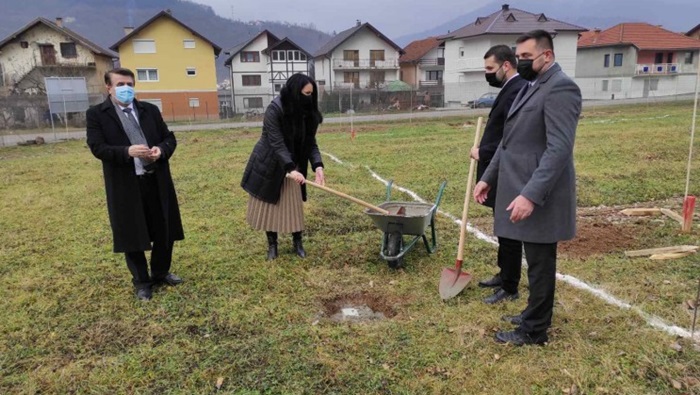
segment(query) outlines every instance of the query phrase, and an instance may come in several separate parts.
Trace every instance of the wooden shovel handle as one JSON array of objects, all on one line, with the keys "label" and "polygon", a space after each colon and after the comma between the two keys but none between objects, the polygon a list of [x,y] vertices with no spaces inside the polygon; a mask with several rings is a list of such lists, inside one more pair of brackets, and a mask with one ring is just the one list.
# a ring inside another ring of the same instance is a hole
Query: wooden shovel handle
[{"label": "wooden shovel handle", "polygon": [[[469,202],[471,199],[471,193],[474,175],[476,160],[471,157],[464,203],[458,250],[457,261],[459,265],[463,260],[464,248],[466,236],[467,220],[468,216]],[[479,117],[477,123],[473,147],[478,147],[481,129],[483,122],[483,117]]]},{"label": "wooden shovel handle", "polygon": [[[330,193],[358,204],[368,208],[379,213],[386,215],[390,215],[390,212],[386,210],[359,199],[338,191],[311,181],[307,180],[306,179],[305,183],[314,187]],[[287,175],[288,178],[292,178],[288,173]]]}]

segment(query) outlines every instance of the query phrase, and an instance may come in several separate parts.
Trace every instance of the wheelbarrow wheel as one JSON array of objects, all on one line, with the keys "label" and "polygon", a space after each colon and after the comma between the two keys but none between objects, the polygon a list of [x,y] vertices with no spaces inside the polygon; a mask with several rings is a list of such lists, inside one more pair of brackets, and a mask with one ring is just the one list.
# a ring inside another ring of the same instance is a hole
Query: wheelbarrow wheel
[{"label": "wheelbarrow wheel", "polygon": [[[401,251],[403,242],[403,238],[400,232],[392,232],[387,235],[387,247],[386,256],[394,256],[398,255]],[[389,261],[388,262],[389,267],[393,269],[398,269],[403,267],[403,258],[398,259]]]}]

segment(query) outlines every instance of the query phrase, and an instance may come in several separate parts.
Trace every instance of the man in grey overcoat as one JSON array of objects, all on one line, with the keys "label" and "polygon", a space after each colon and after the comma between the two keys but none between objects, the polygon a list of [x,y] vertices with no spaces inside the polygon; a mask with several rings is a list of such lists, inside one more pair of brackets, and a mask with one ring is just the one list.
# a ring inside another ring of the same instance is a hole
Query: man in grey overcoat
[{"label": "man in grey overcoat", "polygon": [[581,95],[579,87],[564,73],[556,62],[551,34],[536,29],[517,38],[516,54],[520,76],[529,81],[518,94],[507,116],[503,137],[490,165],[475,187],[474,196],[479,203],[485,201],[491,185],[498,181],[494,221],[494,232],[498,237],[522,242],[527,260],[530,295],[526,309],[519,315],[502,317],[516,326],[516,330],[496,332],[496,342],[522,344],[543,344],[548,341],[547,330],[551,324],[555,290],[557,242],[574,238],[576,226],[576,196],[573,152],[576,129],[581,109]]}]

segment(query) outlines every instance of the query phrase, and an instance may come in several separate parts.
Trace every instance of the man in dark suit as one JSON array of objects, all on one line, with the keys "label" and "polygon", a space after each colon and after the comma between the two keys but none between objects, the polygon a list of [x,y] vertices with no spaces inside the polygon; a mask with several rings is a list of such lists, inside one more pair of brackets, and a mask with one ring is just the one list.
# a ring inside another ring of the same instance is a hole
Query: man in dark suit
[{"label": "man in dark suit", "polygon": [[548,341],[547,330],[551,324],[555,291],[557,242],[574,238],[576,226],[576,195],[573,153],[575,136],[582,103],[580,88],[560,68],[556,62],[551,34],[542,30],[534,30],[516,39],[519,76],[530,82],[518,94],[507,117],[502,141],[485,173],[475,187],[474,196],[479,203],[485,202],[490,188],[498,181],[495,210],[494,231],[500,237],[523,243],[528,266],[529,294],[527,307],[520,315],[502,317],[517,326],[515,330],[496,332],[496,342],[522,344],[543,344]]},{"label": "man in dark suit", "polygon": [[[471,157],[478,161],[477,170],[477,179],[481,178],[489,165],[495,153],[502,138],[506,118],[513,102],[519,91],[527,82],[519,76],[516,69],[517,63],[514,52],[507,45],[497,45],[490,48],[484,56],[485,77],[489,85],[501,89],[491,109],[482,139],[479,147],[471,149]],[[513,300],[519,298],[518,287],[521,273],[522,247],[521,243],[499,237],[499,244],[497,262],[500,272],[488,280],[478,282],[480,287],[494,287],[496,292],[484,299],[485,303],[492,304],[507,300]],[[484,205],[493,208],[495,204],[496,183],[489,191]]]},{"label": "man in dark suit", "polygon": [[[114,252],[124,252],[127,265],[132,275],[137,297],[141,300],[150,300],[152,296],[152,286],[159,283],[174,285],[181,283],[182,279],[170,272],[172,253],[174,241],[184,239],[178,203],[169,167],[169,160],[176,148],[177,143],[174,135],[167,127],[157,107],[149,103],[134,100],[135,77],[131,70],[120,68],[106,72],[104,80],[110,96],[103,102],[87,110],[87,142],[94,156],[102,161],[108,212],[112,230]],[[151,250],[150,275],[145,254],[145,250]]]}]

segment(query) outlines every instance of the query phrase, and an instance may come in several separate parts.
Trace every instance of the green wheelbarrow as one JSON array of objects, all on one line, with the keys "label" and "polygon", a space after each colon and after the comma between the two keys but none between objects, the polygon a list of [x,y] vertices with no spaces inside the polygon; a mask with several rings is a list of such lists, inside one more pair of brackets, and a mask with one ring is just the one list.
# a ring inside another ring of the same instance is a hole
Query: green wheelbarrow
[{"label": "green wheelbarrow", "polygon": [[[389,267],[397,269],[403,266],[403,258],[415,245],[421,238],[428,253],[432,254],[437,249],[437,238],[435,226],[435,218],[447,181],[442,181],[434,204],[427,203],[391,201],[391,192],[393,181],[389,181],[386,190],[386,201],[378,206],[394,214],[382,214],[366,208],[365,213],[371,217],[376,227],[383,232],[380,256],[387,261]],[[430,227],[430,241],[426,234],[426,230]],[[409,241],[404,236],[414,236]]]}]

